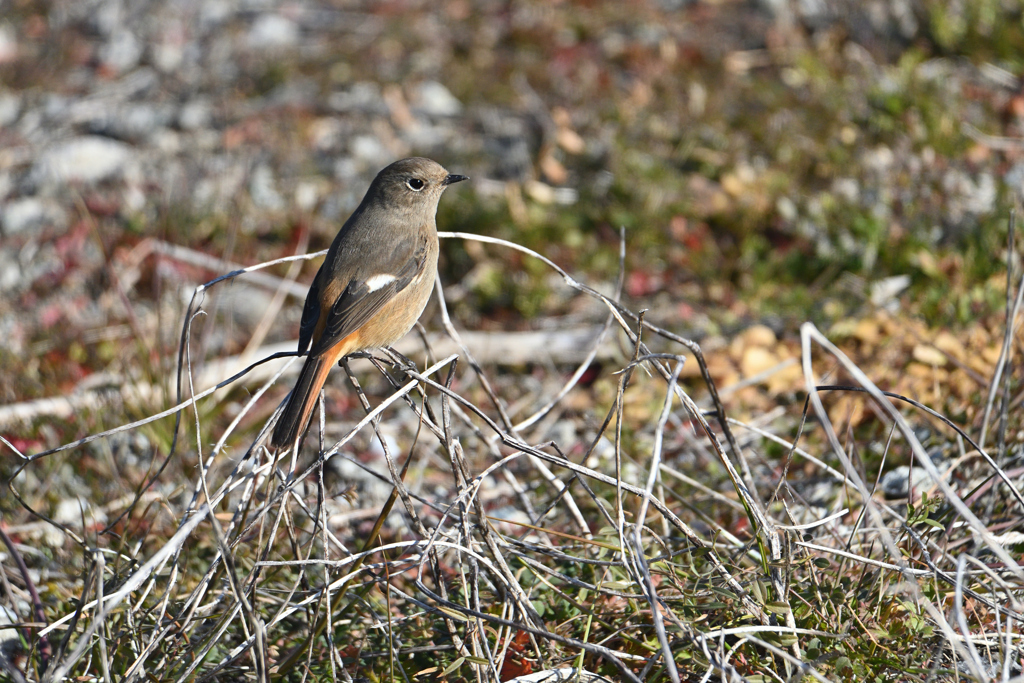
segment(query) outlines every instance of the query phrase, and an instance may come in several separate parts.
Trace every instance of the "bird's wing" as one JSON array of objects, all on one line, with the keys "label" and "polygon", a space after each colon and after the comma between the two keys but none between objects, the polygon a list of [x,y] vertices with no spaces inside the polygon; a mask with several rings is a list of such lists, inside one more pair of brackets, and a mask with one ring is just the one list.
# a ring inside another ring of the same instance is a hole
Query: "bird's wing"
[{"label": "bird's wing", "polygon": [[384,268],[377,267],[378,271],[351,278],[347,286],[326,313],[326,321],[320,337],[312,342],[311,355],[319,355],[362,327],[390,300],[409,285],[423,271],[427,254],[427,242],[421,236],[411,235],[396,246]]},{"label": "bird's wing", "polygon": [[308,291],[301,318],[298,351],[300,355],[306,352],[312,340],[313,334],[320,314],[319,295],[319,286],[320,272],[323,268],[322,264]]}]

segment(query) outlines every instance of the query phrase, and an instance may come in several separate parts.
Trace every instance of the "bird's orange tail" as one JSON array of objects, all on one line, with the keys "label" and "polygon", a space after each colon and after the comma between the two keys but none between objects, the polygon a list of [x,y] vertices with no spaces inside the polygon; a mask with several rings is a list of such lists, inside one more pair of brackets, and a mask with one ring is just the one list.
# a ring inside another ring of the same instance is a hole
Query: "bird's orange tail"
[{"label": "bird's orange tail", "polygon": [[297,438],[306,428],[329,372],[336,358],[332,358],[332,354],[307,357],[300,374],[286,405],[275,427],[271,441],[271,448],[279,449],[292,446]]}]

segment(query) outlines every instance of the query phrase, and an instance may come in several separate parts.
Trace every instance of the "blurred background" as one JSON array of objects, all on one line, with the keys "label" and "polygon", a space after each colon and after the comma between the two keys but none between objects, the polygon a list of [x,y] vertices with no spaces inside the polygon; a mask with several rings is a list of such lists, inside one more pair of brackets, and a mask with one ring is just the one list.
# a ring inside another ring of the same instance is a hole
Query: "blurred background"
[{"label": "blurred background", "polygon": [[[224,480],[293,383],[287,376],[264,393],[253,376],[200,402],[181,428],[169,417],[28,463],[10,452],[34,453],[151,416],[175,404],[176,373],[186,309],[198,286],[235,269],[326,248],[379,169],[404,156],[423,155],[473,179],[444,193],[438,227],[510,240],[536,250],[600,292],[614,294],[621,273],[624,304],[666,329],[699,341],[730,418],[782,433],[778,444],[743,435],[753,482],[772,495],[787,472],[807,521],[838,511],[852,488],[781,445],[791,438],[840,467],[812,418],[803,432],[806,389],[800,366],[799,325],[810,319],[881,387],[923,402],[976,434],[995,376],[1003,386],[997,450],[1020,466],[1020,372],[1001,375],[1009,273],[1020,272],[1006,235],[1024,183],[1024,5],[1018,0],[294,0],[0,0],[0,438],[0,522],[39,573],[47,614],[31,617],[26,599],[0,611],[0,623],[74,614],[87,598],[100,547],[117,548],[106,569],[118,582],[175,534],[205,462],[211,483]],[[451,318],[492,379],[487,389],[463,358],[451,387],[467,400],[529,426],[529,443],[552,441],[601,472],[618,472],[620,451],[638,459],[623,465],[624,478],[643,486],[664,395],[661,381],[638,371],[624,394],[631,345],[609,341],[569,395],[534,425],[530,416],[559,392],[594,342],[607,309],[572,291],[546,264],[503,246],[448,238],[442,242],[441,276]],[[800,626],[844,634],[833,670],[846,679],[866,680],[886,667],[900,680],[934,674],[947,636],[914,613],[933,588],[844,559],[823,583],[818,562],[793,565]],[[301,526],[322,512],[348,548],[363,543],[389,491],[383,452],[417,455],[409,479],[428,500],[455,502],[450,467],[410,409],[390,408],[378,442],[364,432],[314,478],[293,480],[297,525],[259,549],[239,526],[238,565],[319,542]],[[318,261],[286,262],[218,284],[201,295],[187,347],[199,390],[278,349],[293,350],[305,293]],[[690,414],[680,409],[668,424],[664,456],[680,480],[665,485],[673,508],[713,544],[736,539],[726,564],[747,561],[752,520],[735,501],[737,489],[716,454],[695,438]],[[864,397],[830,391],[826,410],[866,480],[890,498],[910,498],[927,476]],[[577,530],[561,511],[542,522],[522,510],[552,511],[564,493],[521,459],[504,471],[526,483],[482,486],[493,518]],[[188,631],[174,617],[149,671],[186,679],[216,642],[214,591]],[[556,591],[544,613],[553,630],[617,647],[624,602],[612,598],[598,632]],[[1020,513],[987,492],[992,473],[976,458],[956,482],[992,531],[1015,532]],[[326,441],[342,438],[366,413],[340,370],[326,387]],[[216,537],[202,528],[187,543],[172,606],[216,566]],[[961,529],[932,549],[949,576],[957,572],[946,549],[978,547],[955,516],[928,520],[934,498],[892,529]],[[747,623],[735,593],[708,591],[679,612],[711,629]],[[135,660],[152,615],[172,615],[156,590],[111,643],[114,664]],[[425,612],[399,620],[419,649],[417,668],[447,666]],[[966,453],[941,426],[914,422],[934,461]],[[473,476],[494,463],[499,449],[482,431],[464,438]],[[283,568],[261,574],[260,610],[299,585]],[[392,645],[365,634],[344,642],[349,662]],[[282,658],[311,625],[291,621],[273,635]],[[849,380],[832,358],[815,353],[815,371],[824,383]],[[394,391],[380,372],[360,378],[372,405]],[[702,409],[712,404],[690,361],[681,378]],[[626,636],[633,654],[657,651],[645,623]],[[724,645],[721,660],[751,658],[742,672],[782,670]],[[834,654],[814,638],[806,658],[833,667]],[[428,332],[443,329],[436,300],[422,318]],[[977,604],[968,610],[984,629],[999,622]],[[583,509],[599,535],[602,518],[596,500]],[[383,672],[388,658],[367,655],[358,666]],[[416,528],[398,524],[385,529],[385,542]],[[485,339],[507,341],[503,350],[485,355]],[[619,263],[620,229],[625,228],[625,269]],[[97,675],[86,662],[68,675]]]},{"label": "blurred background", "polygon": [[[1017,2],[724,0],[363,2],[230,0],[3,0],[0,14],[0,404],[69,392],[127,355],[171,369],[185,302],[196,285],[233,267],[326,247],[379,168],[400,157],[424,154],[473,179],[443,197],[438,226],[510,239],[534,248],[604,292],[612,290],[618,273],[619,227],[627,228],[626,301],[650,310],[647,319],[696,339],[727,338],[757,323],[781,335],[806,318],[825,325],[847,322],[901,301],[930,326],[964,325],[1004,306],[1007,218],[1022,186],[1022,10]],[[448,239],[441,264],[450,307],[465,330],[516,330],[602,315],[576,305],[546,268],[507,250]],[[235,283],[207,303],[231,323],[204,338],[204,353],[238,354],[269,309],[277,313],[261,333],[270,342],[295,338],[302,291],[274,304],[274,289]],[[316,267],[271,272],[307,284]]]}]

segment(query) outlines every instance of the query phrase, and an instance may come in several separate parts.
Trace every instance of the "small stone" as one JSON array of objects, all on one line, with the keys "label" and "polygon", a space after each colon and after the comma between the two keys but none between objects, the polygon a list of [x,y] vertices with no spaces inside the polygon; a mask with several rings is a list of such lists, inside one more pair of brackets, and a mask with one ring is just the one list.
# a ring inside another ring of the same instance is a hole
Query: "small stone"
[{"label": "small stone", "polygon": [[882,307],[892,301],[904,290],[910,285],[911,281],[910,277],[906,275],[898,275],[880,280],[871,284],[870,289],[870,297],[872,304],[878,307]]},{"label": "small stone", "polygon": [[315,207],[320,195],[320,188],[316,183],[308,181],[300,181],[296,184],[295,191],[295,202],[297,207],[303,211],[310,211]]},{"label": "small stone", "polygon": [[161,42],[151,47],[151,55],[153,64],[162,72],[167,73],[171,73],[180,67],[183,61],[184,53],[181,45],[171,42]]},{"label": "small stone", "polygon": [[836,178],[832,184],[832,192],[850,203],[856,203],[860,197],[860,189],[858,181],[853,178]]},{"label": "small stone", "polygon": [[340,181],[351,182],[358,178],[359,172],[359,165],[354,159],[347,157],[339,157],[335,162],[333,167],[334,177]]},{"label": "small stone", "polygon": [[204,99],[198,98],[190,101],[184,104],[178,114],[178,126],[184,130],[196,130],[209,127],[212,117],[212,110],[210,104]]},{"label": "small stone", "polygon": [[913,488],[919,491],[922,487],[929,488],[933,482],[924,468],[918,467],[911,468],[907,466],[898,466],[883,475],[879,483],[879,487],[886,498],[906,498],[909,494],[908,479],[912,478]]},{"label": "small stone", "polygon": [[53,516],[53,520],[66,524],[79,526],[84,518],[87,523],[104,523],[107,519],[105,512],[101,509],[94,507],[87,499],[79,497],[64,499],[58,504]]},{"label": "small stone", "polygon": [[554,203],[554,188],[542,182],[534,180],[529,180],[525,185],[525,189],[530,198],[539,203],[545,205]]},{"label": "small stone", "polygon": [[278,14],[266,13],[257,18],[249,32],[248,38],[249,46],[256,49],[267,48],[279,48],[292,46],[298,43],[300,36],[300,30],[298,25],[289,19]]},{"label": "small stone", "polygon": [[277,190],[272,170],[266,165],[260,165],[254,171],[250,180],[250,194],[254,202],[258,207],[271,210],[282,210],[286,204],[285,200]]},{"label": "small stone", "polygon": [[418,84],[414,97],[414,103],[419,110],[430,116],[455,116],[462,112],[462,103],[442,84],[436,81],[426,81]]},{"label": "small stone", "polygon": [[17,289],[22,279],[22,272],[17,259],[17,255],[14,250],[2,249],[0,252],[0,292],[5,292]]},{"label": "small stone", "polygon": [[385,162],[390,156],[388,151],[377,137],[370,135],[360,135],[355,137],[350,141],[352,156],[374,165],[379,165]]},{"label": "small stone", "polygon": [[352,112],[357,111],[370,114],[387,114],[387,107],[378,84],[370,82],[360,82],[352,85],[348,90],[332,93],[328,98],[328,106],[339,112]]},{"label": "small stone", "polygon": [[778,199],[776,203],[776,209],[783,220],[788,222],[792,222],[796,220],[799,214],[799,210],[795,202],[789,197],[783,196]]},{"label": "small stone", "polygon": [[102,137],[94,136],[84,136],[67,141],[44,152],[34,168],[34,174],[45,180],[58,183],[71,182],[94,183],[107,179],[122,172],[132,156],[132,149],[126,144]]},{"label": "small stone", "polygon": [[94,120],[90,127],[92,132],[108,137],[126,141],[138,142],[149,139],[157,130],[169,124],[173,118],[173,110],[165,106],[146,103],[124,105]]},{"label": "small stone", "polygon": [[0,63],[10,63],[17,59],[19,50],[18,45],[17,36],[12,26],[6,22],[0,26]]},{"label": "small stone", "polygon": [[227,0],[207,0],[199,5],[199,15],[200,25],[205,29],[209,29],[221,24],[228,20],[235,11],[234,3]]},{"label": "small stone", "polygon": [[6,628],[0,628],[0,649],[6,651],[11,649],[20,647],[20,639],[18,629],[12,626],[21,622],[17,612],[6,606],[0,606],[0,623]]},{"label": "small stone", "polygon": [[0,127],[6,127],[16,122],[21,111],[21,105],[22,103],[20,95],[13,93],[0,93]]},{"label": "small stone", "polygon": [[336,148],[343,139],[343,127],[340,121],[333,117],[322,117],[311,121],[307,129],[307,137],[313,149],[320,151],[327,151]]},{"label": "small stone", "polygon": [[3,228],[4,235],[8,236],[48,226],[65,227],[67,220],[63,211],[57,204],[34,197],[27,197],[9,202],[4,206],[0,223]]},{"label": "small stone", "polygon": [[150,46],[150,60],[157,69],[165,73],[171,73],[180,67],[184,59],[184,51],[187,40],[186,29],[182,22],[177,20],[168,20],[162,22]]},{"label": "small stone", "polygon": [[559,205],[568,206],[574,205],[579,200],[579,194],[577,190],[573,188],[563,187],[554,189],[554,203]]},{"label": "small stone", "polygon": [[143,46],[133,33],[122,29],[114,32],[108,41],[102,47],[99,52],[99,60],[103,66],[117,73],[128,71],[137,65],[143,53]]}]

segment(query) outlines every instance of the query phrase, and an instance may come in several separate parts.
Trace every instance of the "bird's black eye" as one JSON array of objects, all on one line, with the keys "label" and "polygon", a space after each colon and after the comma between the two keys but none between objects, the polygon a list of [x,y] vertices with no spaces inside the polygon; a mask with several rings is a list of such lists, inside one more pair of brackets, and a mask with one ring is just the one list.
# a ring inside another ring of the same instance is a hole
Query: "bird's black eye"
[{"label": "bird's black eye", "polygon": [[409,188],[414,191],[421,191],[425,186],[424,181],[418,178],[409,178],[406,183]]}]

